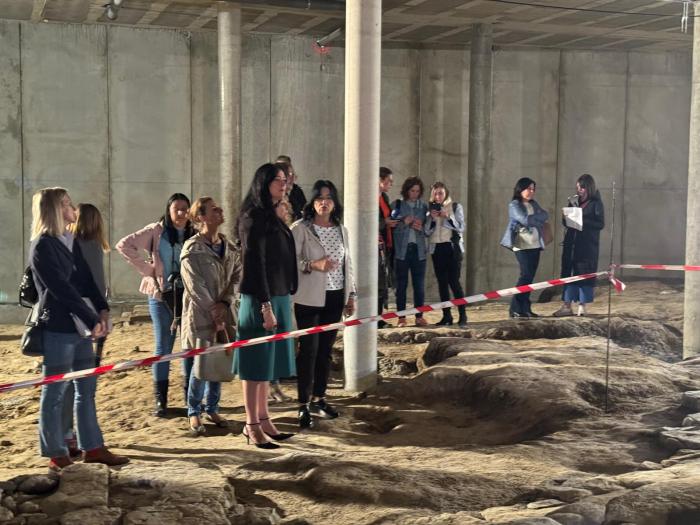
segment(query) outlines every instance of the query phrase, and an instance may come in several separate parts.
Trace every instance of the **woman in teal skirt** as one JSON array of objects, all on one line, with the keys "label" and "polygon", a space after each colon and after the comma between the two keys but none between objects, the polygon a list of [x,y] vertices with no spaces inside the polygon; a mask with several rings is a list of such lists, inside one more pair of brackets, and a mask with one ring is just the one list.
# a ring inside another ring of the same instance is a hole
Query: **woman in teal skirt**
[{"label": "woman in teal skirt", "polygon": [[[239,340],[259,337],[292,330],[290,294],[296,293],[297,283],[296,251],[293,238],[289,229],[274,211],[285,196],[287,179],[284,165],[265,164],[257,170],[241,209],[237,227],[241,248],[243,272],[240,288],[241,298],[237,336]],[[241,378],[246,415],[245,438],[259,448],[278,449],[278,445],[268,440],[282,441],[294,435],[279,432],[269,417],[268,404],[269,381],[296,375],[293,340],[287,339],[237,349],[232,370]]]}]

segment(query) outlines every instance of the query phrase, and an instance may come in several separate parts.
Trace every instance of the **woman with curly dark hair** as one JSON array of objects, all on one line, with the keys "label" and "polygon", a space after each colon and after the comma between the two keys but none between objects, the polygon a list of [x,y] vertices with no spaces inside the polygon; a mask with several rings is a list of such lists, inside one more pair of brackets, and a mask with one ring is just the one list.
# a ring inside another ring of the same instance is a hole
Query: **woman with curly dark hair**
[{"label": "woman with curly dark hair", "polygon": [[[422,306],[424,302],[424,293],[426,266],[427,237],[424,231],[424,225],[428,211],[428,206],[421,198],[424,193],[424,185],[421,179],[417,177],[410,177],[404,181],[401,191],[402,199],[398,199],[392,207],[391,218],[398,221],[393,232],[396,284],[396,297],[397,307],[399,311],[406,309],[406,301],[409,271],[411,275],[414,298],[414,306]],[[416,326],[424,326],[428,323],[423,317],[422,313],[417,313],[416,318]],[[398,327],[406,327],[405,317],[400,317]]]}]

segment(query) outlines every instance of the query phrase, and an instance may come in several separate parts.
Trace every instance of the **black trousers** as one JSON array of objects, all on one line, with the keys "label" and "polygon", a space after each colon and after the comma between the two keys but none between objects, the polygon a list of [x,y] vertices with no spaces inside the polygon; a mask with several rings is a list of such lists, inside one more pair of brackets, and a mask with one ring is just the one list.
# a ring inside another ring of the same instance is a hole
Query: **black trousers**
[{"label": "black trousers", "polygon": [[[514,252],[520,268],[520,275],[518,280],[516,286],[531,284],[533,281],[538,267],[541,249],[527,249]],[[512,296],[510,308],[511,313],[527,314],[531,311],[530,292]]]},{"label": "black trousers", "polygon": [[[332,347],[337,335],[337,330],[303,336],[299,338],[299,352],[296,359],[298,390],[298,398],[300,405],[308,402],[311,395],[318,397],[325,397],[330,369]],[[331,291],[326,291],[325,306],[317,307],[295,304],[294,308],[298,329],[307,328],[323,324],[329,324],[337,322],[341,319],[344,306],[344,289]]]},{"label": "black trousers", "polygon": [[[460,298],[465,296],[460,281],[462,253],[455,253],[455,249],[452,242],[442,242],[436,244],[432,259],[434,269],[438,284],[440,300],[445,301],[450,300],[450,288],[454,298]],[[445,308],[443,311],[445,315],[450,315],[450,308]],[[459,306],[460,313],[464,312],[465,306]]]}]

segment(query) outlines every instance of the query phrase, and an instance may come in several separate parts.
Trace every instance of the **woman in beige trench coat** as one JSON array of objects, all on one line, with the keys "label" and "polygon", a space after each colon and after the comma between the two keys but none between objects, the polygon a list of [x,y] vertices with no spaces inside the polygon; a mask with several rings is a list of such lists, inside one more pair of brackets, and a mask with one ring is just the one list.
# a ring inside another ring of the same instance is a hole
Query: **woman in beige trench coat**
[{"label": "woman in beige trench coat", "polygon": [[[183,247],[180,263],[184,289],[181,339],[184,350],[212,343],[235,340],[235,303],[237,290],[241,275],[240,253],[236,245],[217,230],[224,221],[223,211],[211,197],[201,197],[190,207],[190,217],[198,233],[188,240]],[[201,420],[202,402],[206,394],[205,412],[208,419],[219,427],[226,427],[229,423],[218,414],[221,384],[217,382],[199,380],[193,372],[190,378],[188,393],[188,414],[191,432],[196,436],[206,432]]]}]

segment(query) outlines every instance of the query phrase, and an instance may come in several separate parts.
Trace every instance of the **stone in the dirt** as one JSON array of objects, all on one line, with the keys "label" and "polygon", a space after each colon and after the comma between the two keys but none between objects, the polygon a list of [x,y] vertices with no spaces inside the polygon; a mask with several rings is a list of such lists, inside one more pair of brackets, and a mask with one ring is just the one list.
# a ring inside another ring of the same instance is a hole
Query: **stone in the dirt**
[{"label": "stone in the dirt", "polygon": [[6,496],[2,501],[2,506],[12,511],[12,512],[16,512],[17,510],[17,504],[14,497],[12,496]]},{"label": "stone in the dirt", "polygon": [[1,440],[0,442],[0,446],[7,447],[12,446],[13,444],[13,442],[9,440]]},{"label": "stone in the dirt", "polygon": [[102,506],[107,506],[108,502],[109,476],[109,468],[101,464],[83,464],[77,463],[62,470],[59,486],[57,491],[41,501],[42,510],[49,515],[58,515],[83,508]]},{"label": "stone in the dirt", "polygon": [[660,464],[655,462],[649,461],[645,461],[640,464],[640,468],[644,470],[660,470],[664,467]]},{"label": "stone in the dirt", "polygon": [[684,419],[682,423],[683,428],[684,427],[693,426],[700,426],[700,412],[696,413],[688,414]]},{"label": "stone in the dirt", "polygon": [[525,518],[520,518],[506,522],[502,525],[561,525],[559,522],[547,517],[527,517]]},{"label": "stone in the dirt", "polygon": [[14,516],[14,513],[9,509],[4,506],[0,506],[0,523],[11,520]]},{"label": "stone in the dirt", "polygon": [[174,509],[146,507],[142,507],[126,514],[123,519],[123,525],[168,525],[177,523],[181,523],[182,513]]},{"label": "stone in the dirt", "polygon": [[122,510],[118,508],[99,507],[76,510],[65,514],[61,518],[61,525],[83,525],[87,524],[94,525],[117,525],[120,521]]},{"label": "stone in the dirt", "polygon": [[[567,525],[575,523],[579,520],[586,525],[594,525],[602,524],[605,519],[607,501],[611,499],[615,495],[603,495],[596,496],[564,506],[553,511],[546,515],[562,523],[568,520]],[[620,491],[616,494],[621,494],[624,492]],[[565,515],[569,517],[561,518]],[[571,517],[576,515],[577,518]]]},{"label": "stone in the dirt", "polygon": [[558,499],[564,502],[571,503],[580,499],[594,495],[590,490],[560,486],[548,486],[543,489],[541,489],[540,494],[545,497],[552,499]]},{"label": "stone in the dirt", "polygon": [[648,484],[635,490],[629,491],[609,501],[606,514],[606,523],[634,523],[638,525],[656,525],[662,523],[700,523],[700,476],[692,476],[687,478]]},{"label": "stone in the dirt", "polygon": [[41,511],[41,508],[33,501],[26,501],[20,504],[19,504],[17,508],[19,513],[37,513]]},{"label": "stone in the dirt", "polygon": [[540,509],[547,508],[564,505],[562,501],[555,499],[548,499],[544,500],[540,500],[529,503],[527,506],[528,509]]},{"label": "stone in the dirt", "polygon": [[17,491],[27,494],[32,494],[36,495],[41,494],[45,494],[57,488],[59,483],[59,477],[56,475],[32,475],[21,482],[17,487]]},{"label": "stone in the dirt", "polygon": [[578,514],[572,513],[559,513],[553,516],[556,522],[562,525],[599,525],[603,522],[594,522],[588,521],[582,516]]},{"label": "stone in the dirt", "polygon": [[691,449],[700,449],[700,428],[688,427],[664,427],[660,433],[659,438],[662,445],[674,451],[682,448]]},{"label": "stone in the dirt", "polygon": [[24,514],[18,517],[23,519],[23,525],[56,525],[56,518],[51,517],[44,513],[33,513],[31,514]]},{"label": "stone in the dirt", "polygon": [[700,412],[700,391],[687,391],[682,393],[682,406],[694,412]]}]

